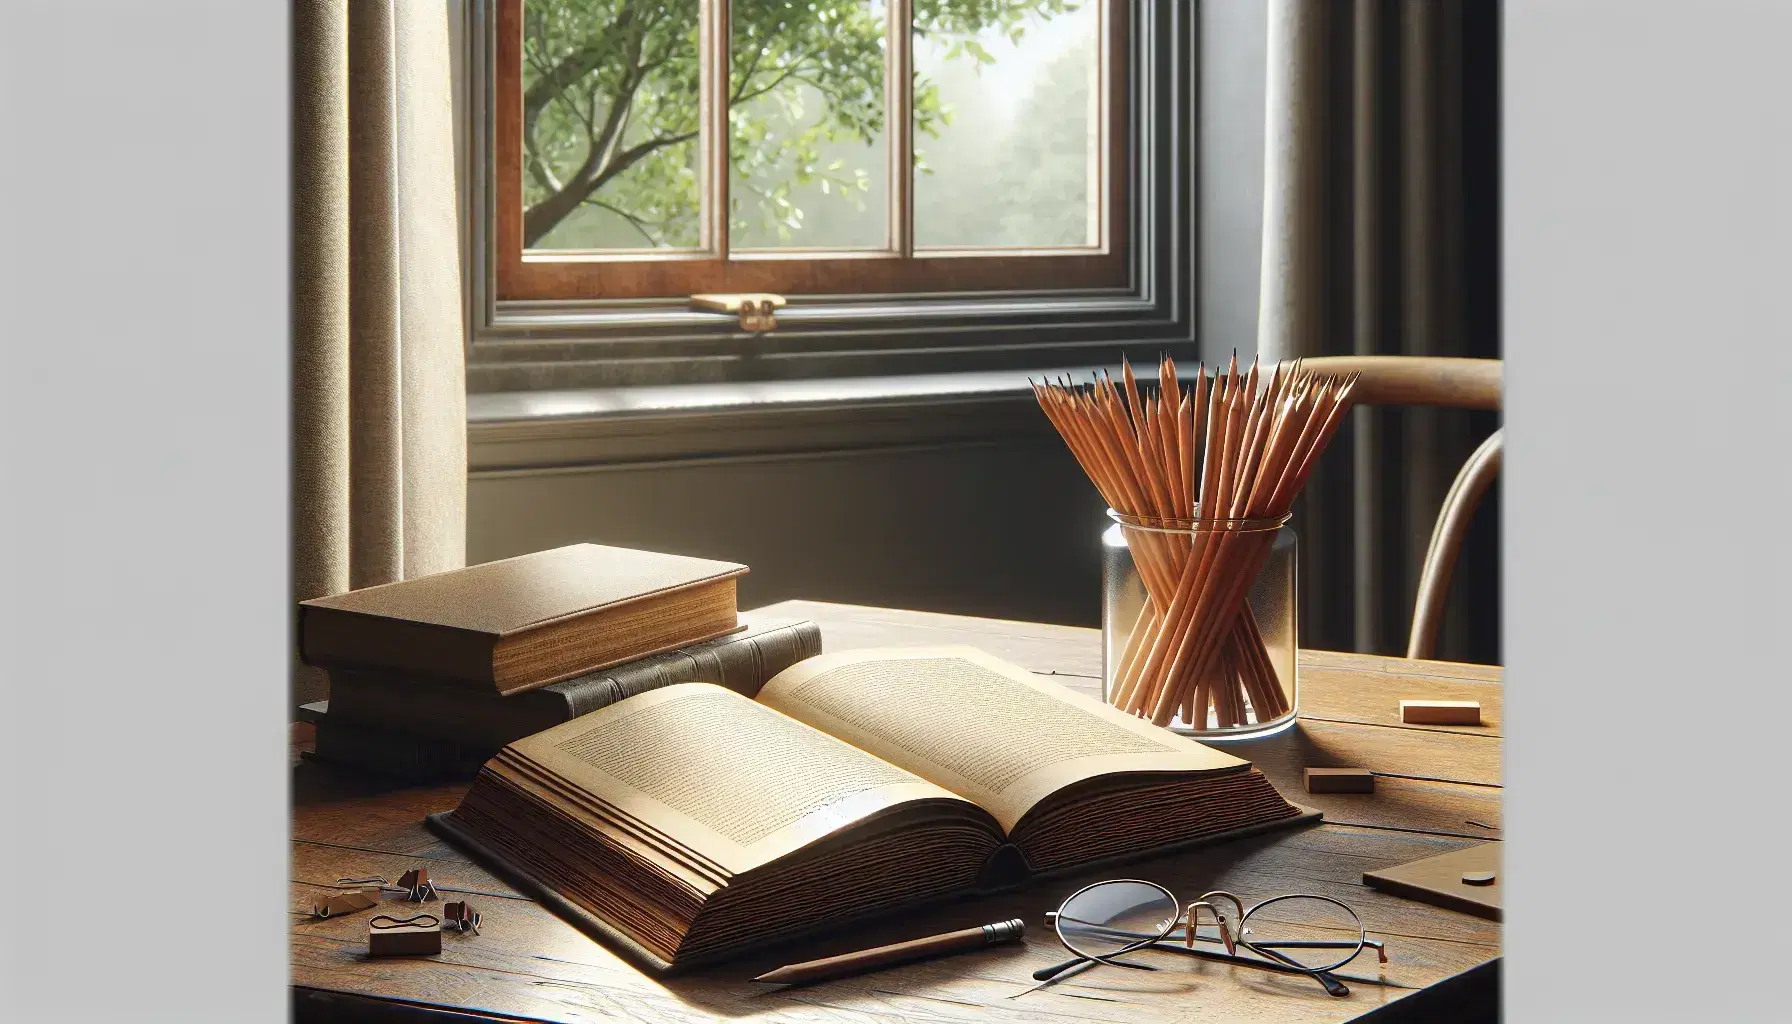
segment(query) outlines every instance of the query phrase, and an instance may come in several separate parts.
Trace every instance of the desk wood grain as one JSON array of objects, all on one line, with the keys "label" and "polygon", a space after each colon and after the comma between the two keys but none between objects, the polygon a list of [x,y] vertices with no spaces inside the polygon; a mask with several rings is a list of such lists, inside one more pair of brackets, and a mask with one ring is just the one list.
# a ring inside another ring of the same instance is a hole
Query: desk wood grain
[{"label": "desk wood grain", "polygon": [[[1278,736],[1226,745],[1259,765],[1286,795],[1325,811],[1325,824],[1138,863],[1126,873],[1158,881],[1182,896],[1222,887],[1254,898],[1299,889],[1334,896],[1356,908],[1373,934],[1388,942],[1387,986],[1357,982],[1346,999],[1328,997],[1311,981],[1162,956],[1164,970],[1149,975],[1100,968],[1014,1000],[1034,969],[1064,957],[1041,920],[1067,893],[1110,872],[1060,879],[1017,893],[966,900],[752,955],[722,967],[666,980],[651,979],[461,855],[424,828],[423,815],[455,806],[465,785],[400,786],[307,761],[295,761],[290,872],[291,976],[299,1020],[716,1021],[794,1022],[995,1021],[1295,1021],[1497,1019],[1498,923],[1378,893],[1361,885],[1361,873],[1500,837],[1500,670],[1496,667],[1303,650],[1300,724]],[[971,644],[1088,693],[1099,694],[1100,648],[1097,630],[793,600],[765,610],[816,620],[829,651],[881,645]],[[365,915],[320,921],[309,918],[310,904],[338,877],[394,876],[422,862],[446,898],[470,897],[485,915],[481,935],[446,935],[440,957],[372,960],[365,955]],[[1030,927],[1026,942],[792,991],[766,992],[746,979],[781,964],[1017,916]],[[1402,698],[1480,700],[1485,724],[1480,727],[1412,727],[1398,723],[1398,701]],[[1308,766],[1367,766],[1383,775],[1373,796],[1306,794],[1300,770]],[[1366,957],[1346,973],[1374,972]],[[295,752],[309,738],[295,729]]]}]

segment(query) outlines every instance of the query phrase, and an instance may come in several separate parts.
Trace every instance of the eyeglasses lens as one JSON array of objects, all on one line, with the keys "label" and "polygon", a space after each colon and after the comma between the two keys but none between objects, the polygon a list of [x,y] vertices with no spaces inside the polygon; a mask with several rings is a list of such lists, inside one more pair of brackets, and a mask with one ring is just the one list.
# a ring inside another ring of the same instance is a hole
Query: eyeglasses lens
[{"label": "eyeglasses lens", "polygon": [[1254,908],[1244,920],[1242,938],[1272,959],[1286,958],[1285,962],[1313,971],[1334,969],[1348,962],[1361,950],[1364,937],[1360,922],[1347,908],[1333,902],[1308,896],[1295,895],[1270,900]]},{"label": "eyeglasses lens", "polygon": [[1098,884],[1075,894],[1062,908],[1057,919],[1057,930],[1062,941],[1074,952],[1091,957],[1109,956],[1130,947],[1135,947],[1161,937],[1176,923],[1179,909],[1174,897],[1164,889],[1148,883],[1123,880]]}]

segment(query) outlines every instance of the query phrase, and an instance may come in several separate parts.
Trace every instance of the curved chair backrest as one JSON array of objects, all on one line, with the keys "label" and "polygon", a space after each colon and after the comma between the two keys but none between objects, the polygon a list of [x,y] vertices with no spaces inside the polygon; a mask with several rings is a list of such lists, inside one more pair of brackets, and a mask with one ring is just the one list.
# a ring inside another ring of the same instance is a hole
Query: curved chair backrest
[{"label": "curved chair backrest", "polygon": [[[1330,374],[1360,374],[1353,396],[1358,404],[1428,406],[1500,411],[1503,403],[1503,362],[1493,359],[1385,356],[1339,356],[1302,359],[1302,367]],[[1406,657],[1429,658],[1434,654],[1449,584],[1472,516],[1502,466],[1503,428],[1490,435],[1465,462],[1441,505],[1420,578]]]}]

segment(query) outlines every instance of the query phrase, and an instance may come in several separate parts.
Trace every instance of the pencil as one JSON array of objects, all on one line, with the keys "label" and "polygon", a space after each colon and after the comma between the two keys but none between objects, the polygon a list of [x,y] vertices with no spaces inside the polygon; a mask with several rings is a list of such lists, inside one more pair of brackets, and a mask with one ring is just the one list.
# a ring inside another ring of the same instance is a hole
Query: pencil
[{"label": "pencil", "polygon": [[811,983],[870,972],[905,963],[983,948],[1020,939],[1024,933],[1024,922],[1018,918],[782,967],[753,978],[755,982],[794,985]]},{"label": "pencil", "polygon": [[1298,361],[1240,367],[1235,353],[1222,370],[1198,369],[1191,387],[1183,388],[1171,358],[1160,358],[1154,383],[1123,360],[1118,381],[1103,371],[1081,386],[1062,380],[1033,384],[1038,403],[1100,495],[1118,515],[1147,597],[1112,671],[1108,697],[1115,706],[1163,725],[1178,716],[1191,726],[1228,728],[1282,717],[1291,706],[1245,596],[1273,546],[1276,521],[1283,519],[1349,409],[1355,378],[1323,375],[1305,369]]}]

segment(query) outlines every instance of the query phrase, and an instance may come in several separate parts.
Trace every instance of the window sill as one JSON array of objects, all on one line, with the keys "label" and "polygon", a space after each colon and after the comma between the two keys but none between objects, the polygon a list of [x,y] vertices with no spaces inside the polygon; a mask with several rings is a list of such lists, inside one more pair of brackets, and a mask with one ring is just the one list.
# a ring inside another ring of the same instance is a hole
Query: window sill
[{"label": "window sill", "polygon": [[705,312],[677,311],[618,313],[600,317],[565,311],[505,312],[498,322],[476,330],[469,354],[467,383],[472,394],[506,395],[536,390],[560,393],[638,389],[659,393],[687,385],[779,385],[795,381],[890,381],[909,378],[939,379],[1004,374],[1015,380],[1042,366],[1081,365],[1111,359],[1124,350],[1139,358],[1191,341],[1188,325],[1153,302],[1140,299],[1081,297],[1005,301],[828,305],[795,302],[777,312],[778,330],[758,335],[741,331],[734,317]]},{"label": "window sill", "polygon": [[[893,376],[486,393],[468,395],[469,462],[474,474],[639,464],[644,462],[831,452],[882,447],[981,444],[1049,436],[1050,425],[1038,411],[1025,372],[1006,370]],[[1086,379],[1088,367],[1031,370],[1034,379],[1059,373]]]}]

